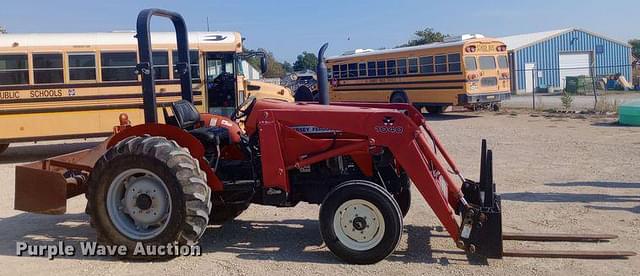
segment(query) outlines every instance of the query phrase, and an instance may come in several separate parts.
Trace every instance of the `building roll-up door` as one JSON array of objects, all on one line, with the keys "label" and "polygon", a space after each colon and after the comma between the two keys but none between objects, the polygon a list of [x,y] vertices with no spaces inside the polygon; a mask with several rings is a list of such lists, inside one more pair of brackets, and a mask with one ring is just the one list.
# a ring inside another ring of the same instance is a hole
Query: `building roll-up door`
[{"label": "building roll-up door", "polygon": [[582,53],[560,53],[559,58],[559,66],[560,72],[559,72],[561,84],[561,88],[566,88],[566,77],[571,76],[591,76],[591,72],[590,67],[591,64],[590,59],[590,53],[586,52]]}]

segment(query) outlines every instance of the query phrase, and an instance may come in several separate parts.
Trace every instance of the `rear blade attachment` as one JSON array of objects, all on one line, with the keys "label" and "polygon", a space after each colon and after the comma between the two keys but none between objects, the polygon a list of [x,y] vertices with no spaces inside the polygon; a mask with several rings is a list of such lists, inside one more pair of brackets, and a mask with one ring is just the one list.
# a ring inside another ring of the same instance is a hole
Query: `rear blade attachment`
[{"label": "rear blade attachment", "polygon": [[86,182],[94,164],[106,151],[106,141],[94,148],[54,157],[32,163],[15,166],[15,185],[14,208],[21,211],[43,214],[50,214],[57,215],[66,213],[66,203],[68,199],[76,196],[85,193],[87,188]]},{"label": "rear blade attachment", "polygon": [[571,234],[549,233],[502,233],[501,201],[500,196],[496,193],[495,184],[493,180],[492,157],[492,151],[487,149],[486,140],[482,139],[480,183],[466,179],[462,186],[462,191],[469,206],[463,206],[460,212],[462,216],[461,231],[461,239],[467,252],[473,254],[488,258],[517,257],[552,258],[604,259],[612,259],[625,258],[636,255],[636,252],[626,251],[562,250],[503,249],[503,240],[510,240],[544,242],[602,242],[617,238],[617,235],[603,234]]}]

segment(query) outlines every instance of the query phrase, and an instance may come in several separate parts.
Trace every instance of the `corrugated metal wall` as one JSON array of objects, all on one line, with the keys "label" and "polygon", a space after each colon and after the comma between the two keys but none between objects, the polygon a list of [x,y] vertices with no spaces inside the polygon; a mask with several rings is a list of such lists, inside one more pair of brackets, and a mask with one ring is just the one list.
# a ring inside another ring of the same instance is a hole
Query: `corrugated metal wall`
[{"label": "corrugated metal wall", "polygon": [[[516,79],[516,89],[519,91],[525,91],[525,73],[531,74],[531,72],[525,72],[525,63],[535,63],[538,71],[534,73],[536,76],[537,80],[536,87],[543,88],[551,86],[560,88],[559,60],[559,54],[565,52],[590,52],[595,60],[595,74],[598,76],[619,73],[623,74],[627,80],[631,80],[631,48],[626,45],[622,44],[578,30],[574,30],[542,42],[517,50],[513,52],[516,72],[512,74]],[[604,51],[600,54],[596,54],[596,45],[602,45]],[[537,78],[541,74],[543,78]]]}]

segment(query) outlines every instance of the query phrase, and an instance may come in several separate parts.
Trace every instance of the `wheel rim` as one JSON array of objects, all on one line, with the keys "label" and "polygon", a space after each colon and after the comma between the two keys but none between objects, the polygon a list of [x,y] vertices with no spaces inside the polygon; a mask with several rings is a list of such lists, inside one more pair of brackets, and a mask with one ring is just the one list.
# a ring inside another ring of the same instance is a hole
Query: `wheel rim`
[{"label": "wheel rim", "polygon": [[358,251],[364,251],[373,248],[380,243],[384,235],[385,229],[384,217],[378,208],[370,202],[359,199],[353,199],[345,202],[336,210],[333,222],[334,231],[340,242],[350,249]]},{"label": "wheel rim", "polygon": [[111,221],[118,231],[130,239],[139,240],[146,240],[151,239],[157,236],[165,229],[168,224],[172,207],[168,189],[164,182],[155,174],[145,169],[136,168],[127,170],[121,173],[112,181],[107,194],[107,210]]}]

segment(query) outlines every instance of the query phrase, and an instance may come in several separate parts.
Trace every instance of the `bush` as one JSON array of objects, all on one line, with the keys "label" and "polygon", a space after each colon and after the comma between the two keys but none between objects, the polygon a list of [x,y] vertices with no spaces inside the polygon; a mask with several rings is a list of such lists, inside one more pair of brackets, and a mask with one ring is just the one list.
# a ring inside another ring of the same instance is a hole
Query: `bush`
[{"label": "bush", "polygon": [[574,100],[572,95],[565,91],[562,95],[561,98],[562,106],[566,109],[570,109]]}]

